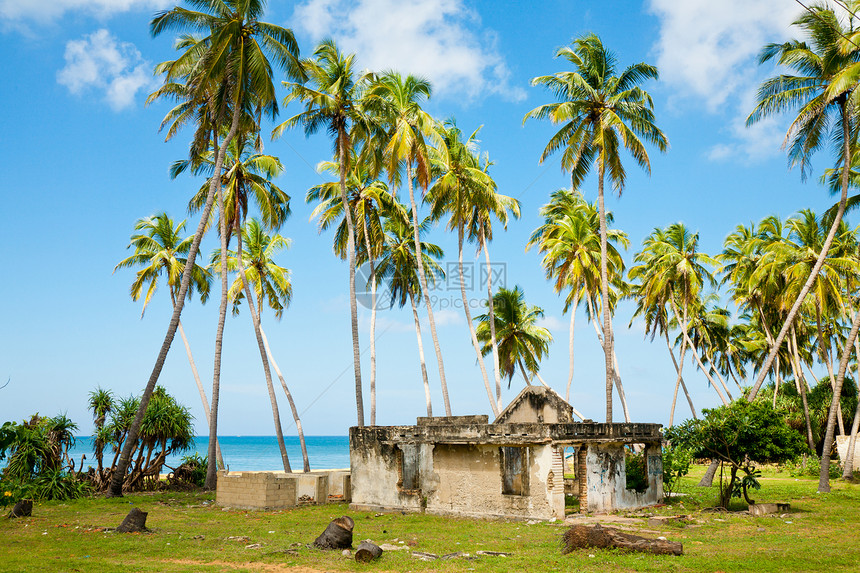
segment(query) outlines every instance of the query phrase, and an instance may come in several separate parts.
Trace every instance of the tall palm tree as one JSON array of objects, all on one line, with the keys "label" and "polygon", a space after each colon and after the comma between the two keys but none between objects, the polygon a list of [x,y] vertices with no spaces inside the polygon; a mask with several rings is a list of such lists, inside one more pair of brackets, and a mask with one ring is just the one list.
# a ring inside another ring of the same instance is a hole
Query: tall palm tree
[{"label": "tall palm tree", "polygon": [[673,413],[678,389],[682,379],[685,350],[690,350],[699,366],[724,404],[728,401],[702,362],[689,335],[691,315],[701,306],[702,290],[706,283],[716,287],[712,272],[705,266],[716,266],[716,260],[698,250],[698,233],[690,233],[682,223],[676,223],[664,229],[655,228],[643,243],[643,250],[634,256],[635,264],[628,273],[630,279],[639,281],[637,295],[641,300],[640,305],[644,308],[656,307],[657,316],[670,311],[681,332],[681,355],[672,406]]},{"label": "tall palm tree", "polygon": [[[369,263],[369,285],[371,290],[370,350],[370,426],[376,425],[376,357],[375,332],[377,308],[377,282],[376,261],[380,257],[383,246],[383,211],[397,211],[405,217],[405,210],[391,195],[386,184],[373,176],[366,162],[353,158],[346,180],[349,204],[356,233],[356,264]],[[348,243],[349,233],[341,196],[339,183],[328,182],[312,187],[306,195],[306,202],[319,201],[310,218],[319,218],[319,229],[321,233],[337,222],[334,244],[334,253],[344,260],[348,257]],[[336,161],[327,161],[318,165],[318,171],[339,174],[340,168]]]},{"label": "tall palm tree", "polygon": [[[305,439],[299,414],[288,386],[271,350],[261,322],[264,303],[273,310],[276,318],[280,320],[292,297],[292,287],[289,270],[275,263],[274,256],[282,250],[289,247],[291,241],[276,233],[270,236],[261,222],[253,218],[245,223],[242,228],[242,243],[245,247],[244,252],[228,253],[228,270],[237,271],[240,267],[239,256],[244,257],[245,277],[250,288],[246,288],[245,282],[240,275],[235,278],[229,290],[229,296],[234,305],[234,314],[238,314],[238,308],[243,298],[247,298],[250,313],[257,313],[257,323],[267,358],[275,370],[289,404],[297,431],[303,458],[303,472],[309,472],[310,468]],[[267,383],[274,414],[277,416],[277,404],[270,378]],[[275,423],[279,446],[285,450],[279,416]],[[213,263],[221,256],[217,251],[213,256]],[[248,296],[248,292],[253,294],[253,302]]]},{"label": "tall palm tree", "polygon": [[[136,234],[131,237],[129,248],[134,247],[134,253],[116,265],[114,272],[121,268],[143,267],[137,273],[130,290],[132,300],[137,301],[142,295],[144,288],[148,284],[143,302],[142,317],[158,285],[158,281],[162,274],[166,275],[172,306],[176,306],[176,296],[182,274],[187,262],[186,256],[191,246],[192,238],[183,238],[181,234],[185,227],[185,221],[175,224],[165,212],[138,220],[135,225]],[[206,421],[208,426],[210,415],[209,404],[187,338],[180,319],[178,328],[202,403]],[[204,303],[208,297],[211,284],[211,275],[207,269],[195,263],[192,272],[192,279],[186,297],[190,300],[196,287]],[[216,459],[219,469],[224,467],[220,445],[216,443]]]},{"label": "tall palm tree", "polygon": [[[571,172],[571,187],[577,189],[596,162],[598,173],[598,198],[601,246],[600,293],[602,301],[609,301],[609,286],[607,252],[607,232],[604,199],[604,180],[608,176],[619,196],[625,186],[626,175],[619,151],[626,148],[639,165],[650,173],[650,161],[642,139],[664,152],[668,146],[668,139],[655,124],[652,98],[638,84],[645,80],[658,78],[657,68],[641,62],[629,66],[616,77],[616,59],[595,34],[587,34],[574,40],[573,46],[560,48],[555,56],[565,58],[575,69],[533,79],[531,84],[543,86],[555,94],[559,101],[537,107],[526,114],[525,118],[548,119],[554,124],[562,124],[562,128],[552,137],[541,155],[541,162],[557,150],[562,149],[562,169]],[[603,304],[603,331],[606,377],[606,421],[612,422],[613,342],[609,305]]]},{"label": "tall palm tree", "polygon": [[[486,202],[474,203],[468,221],[468,236],[470,240],[475,242],[479,252],[483,251],[485,259],[485,282],[487,293],[488,313],[490,317],[494,317],[493,286],[497,283],[489,252],[489,244],[493,238],[493,220],[497,220],[506,229],[510,217],[519,218],[520,214],[520,204],[518,200],[497,192],[493,186],[488,191]],[[490,320],[490,343],[492,352],[496,393],[496,400],[499,411],[503,410],[499,352],[495,329],[495,320]],[[492,163],[485,153],[482,162],[482,170],[487,173]]]},{"label": "tall palm tree", "polygon": [[[166,83],[184,83],[181,97],[198,109],[208,109],[208,113],[198,114],[198,133],[212,132],[211,146],[219,149],[207,198],[188,256],[188,260],[177,297],[177,302],[167,332],[125,443],[109,491],[110,496],[121,496],[123,481],[129,465],[132,448],[137,439],[141,423],[176,331],[191,277],[192,266],[197,254],[220,180],[222,162],[227,147],[239,128],[239,122],[242,112],[253,107],[274,117],[278,110],[271,76],[272,70],[267,53],[291,76],[302,77],[303,72],[298,59],[298,47],[291,30],[260,21],[265,5],[265,0],[211,0],[207,2],[192,2],[192,6],[208,10],[200,11],[177,7],[156,14],[150,25],[151,34],[158,35],[170,29],[194,30],[206,35],[198,41],[188,43],[184,53],[173,65],[162,68]],[[217,407],[220,377],[220,351],[223,332],[216,333],[216,350],[210,421],[209,460],[214,459],[217,430]],[[216,485],[215,464],[208,464],[206,486],[211,489]],[[225,125],[223,112],[229,108],[232,112],[226,135],[219,145],[218,136]],[[222,288],[226,291],[226,261],[222,261]],[[222,294],[222,316],[226,311],[226,292]],[[226,239],[226,230],[222,228],[222,241]]]},{"label": "tall palm tree", "polygon": [[[378,274],[387,282],[392,304],[396,303],[402,308],[408,300],[411,305],[416,332],[421,372],[424,386],[427,416],[432,417],[432,405],[429,381],[427,374],[420,323],[416,298],[421,296],[421,282],[418,275],[418,263],[422,265],[430,286],[434,286],[437,279],[444,278],[444,271],[434,259],[441,259],[443,252],[440,247],[425,240],[420,241],[423,254],[420,258],[416,256],[415,245],[410,213],[399,210],[389,211],[384,223],[384,248],[378,266]],[[419,232],[424,233],[430,228],[431,220],[428,216],[422,221]]]},{"label": "tall palm tree", "polygon": [[[494,317],[496,324],[502,374],[508,378],[508,388],[517,368],[523,377],[526,385],[531,385],[531,379],[538,373],[540,360],[548,353],[549,345],[552,341],[552,334],[545,328],[537,326],[536,321],[545,315],[542,308],[525,303],[523,290],[518,286],[511,290],[501,287],[494,296],[497,311]],[[488,312],[474,318],[478,322],[477,331],[479,340],[484,343],[483,350],[484,355],[490,354],[490,316]]]},{"label": "tall palm tree", "polygon": [[499,415],[500,407],[493,393],[480,347],[472,321],[470,306],[466,293],[466,280],[464,271],[463,254],[466,227],[473,211],[491,209],[496,200],[495,183],[481,167],[477,151],[477,130],[471,134],[467,140],[463,142],[463,135],[452,118],[439,127],[443,145],[431,149],[432,168],[436,178],[426,197],[431,206],[434,220],[448,215],[448,230],[456,230],[458,239],[458,276],[463,307],[470,335],[494,417]]},{"label": "tall palm tree", "polygon": [[347,207],[347,175],[350,171],[353,154],[353,138],[351,132],[356,123],[363,123],[358,105],[365,81],[355,78],[354,54],[346,55],[342,54],[333,40],[325,40],[316,49],[312,58],[303,61],[311,86],[295,82],[283,82],[289,92],[285,99],[285,106],[294,101],[305,103],[305,110],[293,116],[275,128],[273,138],[280,137],[285,130],[301,124],[308,136],[323,128],[334,138],[334,154],[338,162],[341,200],[343,204],[347,229],[347,249],[349,261],[350,304],[357,417],[358,426],[364,426],[364,411],[360,356],[357,304],[355,290],[356,249],[355,244],[356,231],[351,211]]},{"label": "tall palm tree", "polygon": [[[759,58],[760,64],[772,61],[796,71],[797,75],[781,74],[764,82],[758,90],[757,105],[746,121],[749,126],[766,117],[799,107],[800,111],[790,126],[783,144],[788,150],[790,166],[800,165],[803,178],[807,175],[813,153],[832,142],[837,144],[839,151],[838,163],[849,168],[852,163],[851,143],[857,135],[851,131],[857,96],[856,88],[860,72],[860,52],[855,43],[858,38],[853,9],[845,23],[829,5],[810,6],[793,24],[800,28],[809,41],[792,40],[781,44],[774,43],[764,46]],[[749,395],[750,399],[755,398],[803,302],[824,262],[845,211],[850,169],[842,169],[840,202],[829,232],[816,261],[790,309]],[[856,10],[858,2],[849,2]]]},{"label": "tall palm tree", "polygon": [[[564,311],[570,312],[569,371],[565,398],[569,402],[574,370],[574,353],[573,349],[575,318],[575,311],[584,297],[589,297],[598,289],[600,258],[600,225],[597,205],[589,204],[578,191],[560,189],[552,193],[550,201],[540,209],[540,213],[544,218],[544,223],[533,232],[526,246],[526,251],[535,245],[543,256],[542,264],[548,280],[552,280],[555,291],[560,294],[567,289]],[[630,243],[625,233],[615,229],[609,229],[607,252],[613,267],[623,268],[623,262],[615,244],[619,242],[625,249]],[[612,212],[606,214],[607,224],[614,222]]]},{"label": "tall palm tree", "polygon": [[[244,272],[244,260],[242,227],[251,205],[256,206],[265,225],[273,229],[279,229],[290,215],[290,197],[271,180],[283,173],[283,167],[279,159],[259,152],[258,146],[252,145],[250,134],[242,131],[233,139],[227,149],[221,181],[222,206],[219,213],[219,228],[227,229],[227,237],[221,244],[228,247],[231,235],[237,237],[236,269],[241,276]],[[291,471],[285,444],[282,438],[277,404],[272,386],[269,355],[264,334],[252,316],[259,350],[270,397],[284,470]],[[175,177],[190,167],[195,173],[211,174],[212,166],[211,153],[195,159],[175,162],[172,166],[171,175]],[[189,209],[194,213],[202,201],[208,183],[205,183],[189,203]],[[219,258],[223,251],[217,250]],[[223,331],[223,324],[218,327]]]},{"label": "tall palm tree", "polygon": [[[373,80],[363,101],[368,111],[384,128],[384,164],[391,180],[395,181],[402,168],[405,167],[412,217],[415,251],[419,260],[423,255],[419,234],[420,225],[414,187],[416,181],[424,192],[430,184],[431,173],[427,139],[441,146],[434,121],[421,107],[421,102],[431,96],[432,90],[429,81],[410,75],[404,78],[398,73],[390,71]],[[441,350],[439,345],[424,265],[419,261],[417,267],[420,284],[426,308],[436,355],[446,416],[452,416]]]}]

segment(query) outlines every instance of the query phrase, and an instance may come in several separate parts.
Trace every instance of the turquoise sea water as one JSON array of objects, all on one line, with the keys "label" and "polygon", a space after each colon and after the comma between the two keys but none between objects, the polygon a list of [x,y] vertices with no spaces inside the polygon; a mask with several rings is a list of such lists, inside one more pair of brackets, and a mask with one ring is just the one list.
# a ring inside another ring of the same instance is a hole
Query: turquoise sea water
[{"label": "turquoise sea water", "polygon": [[[270,470],[274,471],[283,470],[279,449],[275,436],[220,436],[219,441],[225,463],[231,471]],[[305,436],[311,469],[326,469],[349,468],[348,436]],[[84,468],[96,464],[91,443],[92,438],[88,436],[77,437],[76,445],[70,452],[76,463],[76,467],[80,465],[81,456],[85,454]],[[191,455],[197,451],[202,457],[208,453],[208,436],[198,436],[191,450],[167,457],[166,466],[177,467],[182,456]],[[298,436],[285,436],[287,451],[292,469],[302,471],[302,458]],[[114,452],[109,449],[105,454],[105,463],[109,464]]]}]

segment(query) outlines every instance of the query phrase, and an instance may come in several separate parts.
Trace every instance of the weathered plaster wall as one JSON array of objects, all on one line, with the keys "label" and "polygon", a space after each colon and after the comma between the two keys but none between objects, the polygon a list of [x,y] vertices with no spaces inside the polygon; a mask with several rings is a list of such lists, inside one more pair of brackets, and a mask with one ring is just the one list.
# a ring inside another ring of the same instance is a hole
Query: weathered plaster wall
[{"label": "weathered plaster wall", "polygon": [[588,445],[586,462],[587,500],[587,511],[597,513],[606,513],[623,509],[643,507],[656,504],[662,501],[663,496],[662,481],[662,458],[659,444],[646,446],[644,451],[647,461],[648,489],[642,493],[626,489],[626,471],[624,459],[624,444],[614,443],[597,443]]}]

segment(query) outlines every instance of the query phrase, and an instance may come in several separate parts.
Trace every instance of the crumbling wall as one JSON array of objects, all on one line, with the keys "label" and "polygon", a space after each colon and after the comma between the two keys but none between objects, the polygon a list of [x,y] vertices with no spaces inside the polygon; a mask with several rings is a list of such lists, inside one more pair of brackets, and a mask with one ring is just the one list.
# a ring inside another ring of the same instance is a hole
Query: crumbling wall
[{"label": "crumbling wall", "polygon": [[626,472],[624,444],[618,443],[593,443],[588,445],[586,457],[587,511],[597,513],[606,513],[619,510],[644,507],[661,502],[663,497],[662,478],[662,460],[660,444],[646,444],[643,454],[647,461],[646,473],[649,487],[642,494],[626,487]]},{"label": "crumbling wall", "polygon": [[434,458],[433,465],[439,486],[427,499],[426,512],[435,514],[481,517],[502,517],[547,519],[564,517],[563,476],[557,472],[561,469],[560,455],[553,453],[556,448],[546,445],[526,447],[526,473],[527,491],[522,494],[503,494],[503,470],[499,445],[483,445],[437,444],[433,452]]}]

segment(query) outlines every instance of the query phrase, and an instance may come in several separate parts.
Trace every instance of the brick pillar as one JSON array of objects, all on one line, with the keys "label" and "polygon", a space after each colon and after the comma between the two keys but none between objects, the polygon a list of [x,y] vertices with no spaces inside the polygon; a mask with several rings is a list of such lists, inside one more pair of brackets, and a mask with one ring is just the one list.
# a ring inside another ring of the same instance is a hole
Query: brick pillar
[{"label": "brick pillar", "polygon": [[583,445],[578,445],[576,452],[576,476],[578,484],[578,492],[580,512],[586,512],[588,508],[587,481],[587,466],[586,462],[587,456],[587,446]]}]

